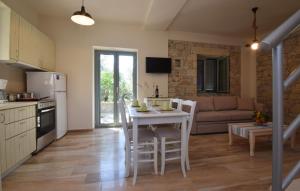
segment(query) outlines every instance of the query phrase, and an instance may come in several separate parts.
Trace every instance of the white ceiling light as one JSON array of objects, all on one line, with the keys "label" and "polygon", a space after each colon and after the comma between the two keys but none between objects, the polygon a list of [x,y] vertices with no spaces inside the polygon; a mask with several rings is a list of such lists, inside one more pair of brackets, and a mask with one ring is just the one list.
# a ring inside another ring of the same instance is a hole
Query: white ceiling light
[{"label": "white ceiling light", "polygon": [[94,25],[95,22],[91,15],[85,11],[84,2],[84,0],[82,0],[82,4],[81,9],[82,10],[74,12],[72,16],[71,15],[71,20],[75,23],[80,25],[89,26]]},{"label": "white ceiling light", "polygon": [[253,42],[251,45],[251,49],[253,50],[257,50],[259,48],[259,44],[256,40],[256,42]]}]

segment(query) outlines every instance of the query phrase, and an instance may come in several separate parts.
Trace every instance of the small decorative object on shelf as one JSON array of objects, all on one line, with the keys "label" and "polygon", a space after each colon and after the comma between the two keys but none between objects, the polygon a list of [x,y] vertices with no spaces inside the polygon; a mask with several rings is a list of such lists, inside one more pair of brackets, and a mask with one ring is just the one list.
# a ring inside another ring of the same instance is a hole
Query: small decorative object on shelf
[{"label": "small decorative object on shelf", "polygon": [[262,126],[267,125],[267,121],[268,122],[270,118],[269,117],[266,113],[262,112],[255,111],[254,114],[256,125]]},{"label": "small decorative object on shelf", "polygon": [[159,96],[159,92],[158,85],[156,85],[155,93],[155,97],[158,98]]}]

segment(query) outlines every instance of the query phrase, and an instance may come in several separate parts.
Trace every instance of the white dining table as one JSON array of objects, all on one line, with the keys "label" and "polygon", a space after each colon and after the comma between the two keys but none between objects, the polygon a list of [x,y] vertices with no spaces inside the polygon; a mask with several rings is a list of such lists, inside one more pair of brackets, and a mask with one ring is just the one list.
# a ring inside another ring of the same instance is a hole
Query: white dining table
[{"label": "white dining table", "polygon": [[141,125],[153,125],[162,124],[181,123],[181,168],[183,176],[186,177],[185,164],[186,156],[187,134],[186,136],[187,130],[186,131],[187,125],[187,121],[189,114],[189,113],[182,111],[178,110],[168,111],[160,111],[159,108],[147,108],[151,111],[145,112],[138,112],[134,107],[128,106],[129,115],[132,121],[133,135],[133,164],[134,170],[133,181],[133,185],[135,185],[137,177],[138,159],[138,127]]}]

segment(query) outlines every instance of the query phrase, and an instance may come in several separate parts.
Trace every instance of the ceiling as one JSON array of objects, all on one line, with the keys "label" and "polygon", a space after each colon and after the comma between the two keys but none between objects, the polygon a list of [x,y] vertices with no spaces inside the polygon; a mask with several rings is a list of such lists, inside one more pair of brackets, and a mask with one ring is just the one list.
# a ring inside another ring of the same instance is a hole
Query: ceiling
[{"label": "ceiling", "polygon": [[[129,24],[140,25],[146,29],[180,31],[239,37],[249,37],[253,33],[251,29],[252,21],[252,15],[251,8],[255,6],[260,7],[257,14],[258,32],[263,33],[271,30],[300,8],[300,0],[85,0],[85,6],[87,11],[95,18],[97,22],[109,22]],[[29,4],[33,8],[41,15],[48,16],[69,18],[73,12],[80,9],[81,4],[81,0],[22,0]]]}]

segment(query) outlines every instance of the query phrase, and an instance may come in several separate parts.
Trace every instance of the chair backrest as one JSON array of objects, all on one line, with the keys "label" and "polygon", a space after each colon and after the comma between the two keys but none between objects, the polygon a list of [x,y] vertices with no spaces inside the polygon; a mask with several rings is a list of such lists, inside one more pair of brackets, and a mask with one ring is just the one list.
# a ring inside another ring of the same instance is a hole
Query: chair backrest
[{"label": "chair backrest", "polygon": [[197,102],[196,101],[186,100],[182,100],[181,103],[181,107],[183,111],[185,108],[185,106],[189,106],[190,108],[190,110],[189,111],[185,111],[188,112],[190,114],[188,120],[187,132],[187,136],[189,137],[191,130],[193,122],[194,116],[196,105]]},{"label": "chair backrest", "polygon": [[119,100],[118,105],[119,111],[121,115],[122,127],[125,137],[125,140],[126,144],[129,144],[129,138],[128,129],[128,125],[126,116],[126,112],[125,108],[126,110],[125,104],[122,98],[120,99]]},{"label": "chair backrest", "polygon": [[178,110],[181,110],[182,109],[181,106],[181,102],[182,100],[177,98],[174,98],[170,99],[171,108],[172,106],[173,108],[173,103],[177,104],[176,105],[176,109]]},{"label": "chair backrest", "polygon": [[125,99],[126,95],[125,93],[122,97],[121,95],[121,99],[123,103],[125,110],[126,121],[127,119],[128,116],[128,120],[127,123],[132,121],[131,120],[131,119],[129,115],[127,116],[126,114],[127,113],[129,113],[126,103]]}]

